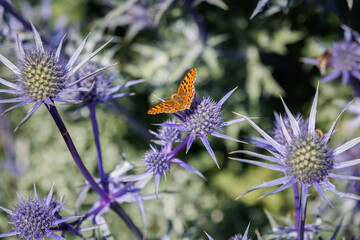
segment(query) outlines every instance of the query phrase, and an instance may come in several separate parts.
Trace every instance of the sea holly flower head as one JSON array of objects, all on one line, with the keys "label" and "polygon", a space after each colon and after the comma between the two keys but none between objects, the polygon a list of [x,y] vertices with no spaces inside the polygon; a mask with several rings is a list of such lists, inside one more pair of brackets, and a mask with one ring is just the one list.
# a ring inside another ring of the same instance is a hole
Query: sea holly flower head
[{"label": "sea holly flower head", "polygon": [[44,48],[41,38],[35,27],[31,24],[33,31],[36,45],[35,48],[24,50],[18,36],[16,42],[16,48],[18,56],[18,66],[16,66],[6,58],[0,54],[0,61],[6,65],[14,74],[14,83],[0,78],[0,83],[12,89],[0,89],[0,92],[11,94],[17,96],[15,98],[0,100],[0,103],[19,103],[4,111],[3,114],[24,105],[31,103],[35,103],[24,119],[20,123],[15,130],[21,125],[40,107],[42,103],[53,105],[55,101],[69,101],[61,95],[76,91],[89,91],[85,88],[80,88],[73,89],[72,86],[81,81],[107,68],[100,69],[74,82],[70,82],[70,77],[74,75],[84,64],[92,58],[111,41],[111,40],[86,57],[79,63],[76,66],[75,63],[84,47],[89,35],[83,41],[67,63],[60,56],[62,46],[65,36],[62,39],[56,51],[50,48],[48,49]]},{"label": "sea holly flower head", "polygon": [[[281,145],[285,145],[287,142],[282,130],[280,117],[281,117],[286,129],[288,129],[289,134],[292,135],[294,134],[291,129],[291,126],[289,118],[288,119],[286,112],[281,115],[275,112],[274,114],[275,118],[272,130],[269,131],[269,135],[274,138],[274,140],[281,144]],[[274,151],[276,151],[277,150],[272,147],[272,145],[262,138],[258,137],[249,137],[249,140],[250,138],[252,144],[253,144],[257,147]],[[299,124],[300,129],[305,130],[306,130],[307,126],[307,121],[305,121],[301,118],[300,114],[297,114],[295,118],[296,120]]]},{"label": "sea holly flower head", "polygon": [[337,148],[333,149],[329,143],[331,137],[339,120],[344,112],[347,108],[343,110],[333,124],[328,132],[324,134],[319,130],[315,129],[316,111],[318,99],[318,87],[315,96],[308,121],[308,127],[301,129],[300,125],[283,101],[284,108],[290,121],[292,134],[290,134],[280,116],[280,121],[283,133],[286,139],[286,144],[282,145],[259,127],[251,120],[247,118],[249,122],[276,151],[270,151],[272,156],[263,155],[254,152],[241,150],[233,152],[243,153],[266,160],[271,163],[269,163],[239,158],[231,158],[231,159],[256,165],[283,173],[285,175],[278,179],[263,183],[255,186],[242,193],[238,198],[251,191],[261,188],[281,185],[280,187],[262,196],[263,197],[277,193],[286,189],[296,184],[301,186],[301,206],[302,214],[304,214],[306,202],[309,193],[309,189],[312,185],[318,193],[328,204],[332,206],[331,202],[325,194],[323,190],[329,190],[341,197],[360,200],[360,196],[349,193],[345,193],[338,191],[328,178],[332,178],[348,180],[359,180],[360,177],[335,174],[334,171],[359,164],[360,159],[354,159],[339,162],[335,161],[336,157],[360,142],[360,137],[353,139]]},{"label": "sea holly flower head", "polygon": [[179,129],[182,132],[187,132],[188,134],[184,141],[187,145],[186,150],[187,153],[192,144],[195,140],[199,138],[202,142],[212,158],[218,167],[219,167],[214,153],[212,149],[208,140],[209,135],[221,138],[235,141],[242,142],[242,141],[236,139],[225,135],[221,133],[221,128],[225,126],[230,125],[237,122],[243,121],[245,119],[237,119],[229,121],[223,121],[223,113],[221,108],[223,104],[231,95],[236,89],[236,88],[229,92],[217,103],[210,97],[199,97],[195,96],[191,104],[189,109],[173,114],[182,122],[176,123],[165,123],[160,125],[167,126]]},{"label": "sea holly flower head", "polygon": [[[321,81],[326,82],[331,81],[341,76],[342,78],[342,84],[347,84],[353,78],[360,80],[360,34],[348,27],[344,25],[344,38],[342,41],[334,42],[328,50],[325,46],[321,46],[324,50],[324,54],[320,56],[316,59],[308,58],[301,58],[302,62],[314,65],[318,67],[320,71],[324,76]],[[332,69],[331,73],[325,75],[328,67]]]},{"label": "sea holly flower head", "polygon": [[[91,104],[108,104],[109,100],[126,96],[133,95],[133,93],[119,93],[119,91],[127,87],[143,82],[143,80],[133,80],[117,86],[111,86],[113,82],[118,76],[118,74],[113,74],[109,76],[102,72],[98,72],[98,73],[91,76],[82,81],[78,82],[77,83],[75,88],[82,88],[89,89],[89,91],[75,91],[73,95],[76,100],[82,102],[82,107]],[[75,74],[75,81],[78,79],[82,79],[99,69],[99,65],[98,67],[97,64],[89,62]]]},{"label": "sea holly flower head", "polygon": [[65,203],[63,202],[58,203],[53,200],[53,186],[46,198],[38,198],[35,186],[34,187],[34,198],[30,198],[26,201],[18,195],[20,202],[13,206],[11,210],[0,206],[1,209],[11,215],[10,220],[13,227],[12,232],[0,234],[0,238],[12,236],[16,236],[20,239],[41,239],[47,237],[60,240],[65,240],[66,239],[55,234],[53,228],[55,229],[61,224],[65,222],[79,217],[74,216],[65,218],[59,218],[59,212]]},{"label": "sea holly flower head", "polygon": [[171,143],[180,142],[182,139],[182,133],[179,129],[168,126],[170,125],[179,123],[177,121],[168,119],[164,122],[156,132],[150,130],[150,134],[151,133],[159,140],[160,140],[162,145],[166,144],[167,143]]},{"label": "sea holly flower head", "polygon": [[123,177],[121,181],[136,181],[153,178],[154,175],[155,189],[155,193],[158,198],[160,180],[162,175],[166,178],[166,172],[170,172],[171,163],[176,163],[181,167],[199,176],[204,179],[206,179],[200,172],[189,165],[180,159],[174,156],[180,148],[173,150],[172,147],[172,141],[158,148],[150,145],[150,150],[146,151],[144,157],[144,161],[146,166],[146,170],[142,173],[138,175],[131,175]]}]

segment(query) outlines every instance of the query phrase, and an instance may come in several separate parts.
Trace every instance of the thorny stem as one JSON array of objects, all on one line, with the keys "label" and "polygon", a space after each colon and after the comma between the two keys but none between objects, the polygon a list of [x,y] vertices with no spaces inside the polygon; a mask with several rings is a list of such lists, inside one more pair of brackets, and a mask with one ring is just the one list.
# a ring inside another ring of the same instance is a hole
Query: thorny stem
[{"label": "thorny stem", "polygon": [[90,112],[90,116],[93,130],[95,145],[96,145],[97,153],[98,168],[100,179],[101,179],[101,183],[106,193],[107,191],[108,193],[108,188],[107,177],[104,171],[103,165],[101,148],[100,144],[99,135],[99,131],[96,116],[96,111],[95,104],[92,104],[88,105]]},{"label": "thorny stem", "polygon": [[77,166],[81,173],[84,177],[89,183],[90,185],[99,196],[103,199],[109,201],[109,198],[102,188],[100,188],[98,184],[96,182],[93,177],[86,168],[82,161],[74,144],[67,130],[65,125],[62,120],[55,106],[49,104],[45,104],[47,108],[54,120],[58,128],[61,133],[64,140]]}]

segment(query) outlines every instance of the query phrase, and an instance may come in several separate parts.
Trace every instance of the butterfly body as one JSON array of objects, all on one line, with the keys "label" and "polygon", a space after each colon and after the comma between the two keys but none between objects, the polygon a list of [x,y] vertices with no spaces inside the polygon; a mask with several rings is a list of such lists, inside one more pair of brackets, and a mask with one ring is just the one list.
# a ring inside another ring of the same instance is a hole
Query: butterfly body
[{"label": "butterfly body", "polygon": [[327,68],[328,66],[329,68],[330,63],[330,59],[331,55],[330,51],[327,50],[323,55],[319,56],[317,60],[318,60],[317,67],[319,68],[321,75],[325,75]]},{"label": "butterfly body", "polygon": [[193,68],[187,74],[182,81],[178,89],[177,93],[172,94],[171,99],[171,100],[163,102],[151,108],[148,112],[148,114],[171,113],[190,108],[191,103],[194,96],[195,92],[194,82],[196,77],[196,70],[197,69]]}]

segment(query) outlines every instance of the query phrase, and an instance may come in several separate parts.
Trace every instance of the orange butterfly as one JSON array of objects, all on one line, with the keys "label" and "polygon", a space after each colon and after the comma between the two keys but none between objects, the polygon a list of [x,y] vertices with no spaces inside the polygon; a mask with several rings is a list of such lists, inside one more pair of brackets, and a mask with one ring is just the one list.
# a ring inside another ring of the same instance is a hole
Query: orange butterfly
[{"label": "orange butterfly", "polygon": [[191,103],[194,96],[195,92],[194,82],[196,77],[196,70],[197,69],[193,68],[187,74],[182,81],[178,89],[177,93],[172,94],[171,99],[171,100],[163,102],[153,107],[147,112],[148,114],[171,113],[190,108]]}]

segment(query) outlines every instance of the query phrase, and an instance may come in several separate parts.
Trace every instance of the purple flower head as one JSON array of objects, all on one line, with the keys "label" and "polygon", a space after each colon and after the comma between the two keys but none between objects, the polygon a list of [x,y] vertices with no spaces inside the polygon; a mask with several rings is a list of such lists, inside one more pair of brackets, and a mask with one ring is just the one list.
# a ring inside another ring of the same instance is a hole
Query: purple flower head
[{"label": "purple flower head", "polygon": [[54,185],[46,198],[38,198],[35,186],[34,187],[34,198],[30,198],[26,201],[18,195],[20,202],[13,206],[11,210],[1,207],[0,208],[11,215],[10,220],[13,227],[12,232],[0,234],[0,238],[11,236],[16,236],[20,239],[41,239],[47,236],[59,240],[64,240],[66,239],[55,234],[53,228],[56,229],[57,226],[67,221],[77,218],[76,216],[64,218],[59,217],[59,213],[65,202],[56,203],[52,198]]},{"label": "purple flower head", "polygon": [[[281,125],[281,121],[280,116],[282,117],[283,122],[285,126],[288,130],[290,135],[292,135],[294,134],[292,130],[291,129],[291,124],[289,119],[286,113],[285,113],[282,115],[275,113],[275,120],[273,126],[273,130],[269,131],[270,135],[278,142],[283,145],[284,145],[287,143],[286,138],[283,133]],[[297,114],[295,118],[299,124],[299,126],[302,131],[306,131],[307,127],[307,126],[301,117],[300,114]]]},{"label": "purple flower head", "polygon": [[19,68],[20,74],[15,76],[15,81],[24,97],[24,100],[30,102],[39,102],[48,99],[55,99],[64,88],[67,81],[67,75],[68,71],[65,66],[61,58],[56,58],[55,53],[49,49],[31,49],[23,53],[25,53],[19,61]]},{"label": "purple flower head", "polygon": [[160,180],[163,174],[166,180],[166,172],[170,172],[171,163],[175,163],[187,170],[199,176],[204,179],[206,179],[200,172],[189,165],[180,159],[174,156],[178,149],[172,150],[172,143],[170,142],[160,147],[160,149],[152,146],[151,145],[149,150],[145,152],[144,161],[145,161],[146,169],[144,172],[138,175],[132,175],[123,177],[121,181],[136,181],[140,180],[149,179],[154,176],[155,186],[155,193],[158,198],[158,192]]},{"label": "purple flower head", "polygon": [[[358,70],[360,66],[359,67],[360,61],[360,46],[359,42],[357,42],[345,39],[344,41],[337,42],[333,43],[330,53],[329,64],[329,66],[336,70],[343,72],[350,72],[354,70]],[[346,83],[345,81],[344,84]]]},{"label": "purple flower head", "polygon": [[15,45],[18,55],[19,66],[16,66],[0,54],[0,61],[6,65],[14,74],[14,83],[5,80],[0,78],[0,83],[12,89],[0,89],[0,92],[11,94],[17,96],[15,98],[0,100],[0,103],[19,103],[4,111],[3,114],[24,105],[31,103],[35,103],[24,119],[20,123],[15,130],[25,122],[40,107],[42,103],[54,105],[54,101],[69,101],[69,99],[64,98],[60,95],[76,91],[88,91],[88,89],[82,88],[73,89],[72,86],[81,81],[104,69],[101,69],[73,83],[69,81],[70,77],[74,75],[82,66],[92,58],[111,41],[107,42],[76,65],[75,64],[89,36],[88,35],[66,64],[61,58],[60,54],[64,37],[62,39],[56,51],[49,49],[45,49],[39,34],[33,25],[31,24],[33,31],[36,45],[34,49],[24,50],[18,37]]},{"label": "purple flower head", "polygon": [[171,143],[180,142],[182,139],[182,134],[180,130],[176,128],[171,127],[172,124],[177,124],[178,122],[174,120],[166,120],[160,127],[157,132],[149,131],[159,140],[160,140],[162,145],[166,144],[167,143]]},{"label": "purple flower head", "polygon": [[163,125],[179,129],[182,132],[187,132],[188,134],[184,141],[187,145],[186,151],[187,153],[192,144],[195,140],[199,138],[203,143],[205,147],[218,167],[219,168],[215,155],[212,149],[208,140],[209,135],[238,142],[243,142],[236,139],[225,135],[221,133],[221,128],[225,126],[230,125],[237,122],[243,121],[245,119],[237,119],[229,121],[223,121],[223,115],[221,107],[222,105],[230,96],[236,89],[236,88],[229,92],[217,103],[210,97],[199,97],[199,98],[195,96],[191,104],[190,108],[178,113],[174,114],[177,118],[181,120],[181,123],[163,124]]},{"label": "purple flower head", "polygon": [[302,58],[303,62],[317,66],[320,70],[321,74],[326,74],[327,68],[331,68],[332,72],[323,77],[321,81],[326,82],[331,81],[341,76],[342,76],[342,84],[346,84],[353,80],[353,78],[360,80],[360,38],[359,34],[348,27],[344,25],[344,39],[338,42],[334,42],[332,46],[328,50],[323,46],[324,50],[324,54],[316,59],[306,58]]},{"label": "purple flower head", "polygon": [[333,171],[360,164],[360,159],[353,159],[346,161],[339,162],[335,161],[336,157],[360,142],[360,138],[356,138],[334,149],[329,145],[329,141],[341,116],[347,108],[342,111],[328,132],[324,134],[315,128],[316,112],[318,97],[318,87],[315,96],[308,121],[308,127],[301,129],[300,125],[283,101],[283,104],[290,122],[292,134],[290,134],[280,116],[280,121],[283,133],[286,139],[286,144],[282,145],[259,127],[251,120],[247,118],[249,122],[262,136],[276,151],[270,151],[272,156],[264,155],[249,151],[235,151],[264,159],[270,163],[238,158],[231,158],[235,160],[256,165],[283,173],[284,177],[254,186],[243,193],[238,198],[245,194],[256,189],[281,185],[280,187],[262,196],[263,197],[277,193],[297,184],[301,186],[301,212],[303,217],[310,186],[313,186],[318,193],[328,204],[332,206],[330,201],[325,194],[323,190],[329,190],[341,197],[360,200],[360,196],[348,193],[339,192],[327,178],[332,178],[348,180],[359,180],[360,177],[340,175]]},{"label": "purple flower head", "polygon": [[170,160],[167,155],[166,151],[162,151],[158,149],[151,146],[151,150],[150,148],[145,154],[144,159],[147,169],[151,174],[160,176],[163,175],[166,179],[166,170],[170,171]]},{"label": "purple flower head", "polygon": [[[275,119],[273,123],[273,127],[271,131],[269,131],[269,135],[274,138],[275,141],[284,146],[287,142],[282,130],[280,117],[282,117],[282,119],[286,129],[288,129],[290,135],[293,135],[289,118],[288,118],[286,113],[279,115],[278,113],[274,113]],[[251,141],[251,143],[255,145],[257,147],[274,151],[276,151],[267,141],[262,138],[258,137],[250,137]],[[300,115],[301,114],[297,114],[295,118],[299,124],[300,129],[307,131],[306,130],[307,126],[306,121],[304,122]]]},{"label": "purple flower head", "polygon": [[96,64],[90,62],[87,64],[75,74],[75,80],[87,78],[86,79],[77,83],[76,87],[89,89],[89,91],[77,91],[73,94],[75,99],[82,102],[82,107],[91,104],[107,104],[111,99],[118,98],[131,95],[135,95],[132,93],[117,93],[124,88],[143,82],[143,80],[135,80],[129,81],[121,85],[111,87],[112,82],[114,81],[118,74],[114,74],[110,76],[106,76],[104,73],[100,72],[91,76],[86,78],[88,76],[100,69]]},{"label": "purple flower head", "polygon": [[205,137],[213,133],[218,130],[221,126],[222,122],[222,112],[221,108],[217,106],[215,101],[210,97],[202,97],[198,98],[195,98],[190,107],[190,109],[185,109],[183,116],[183,121],[184,119],[183,126],[185,131],[190,133],[199,137]]}]

